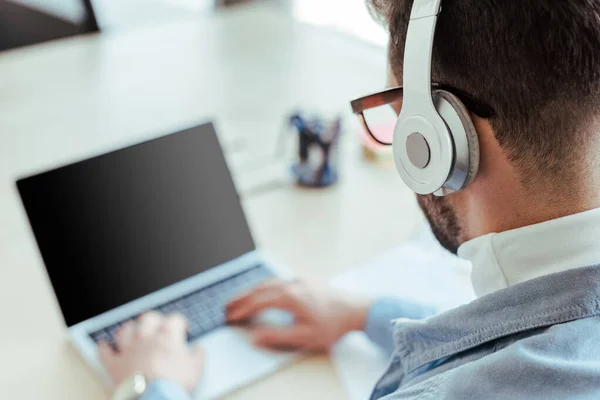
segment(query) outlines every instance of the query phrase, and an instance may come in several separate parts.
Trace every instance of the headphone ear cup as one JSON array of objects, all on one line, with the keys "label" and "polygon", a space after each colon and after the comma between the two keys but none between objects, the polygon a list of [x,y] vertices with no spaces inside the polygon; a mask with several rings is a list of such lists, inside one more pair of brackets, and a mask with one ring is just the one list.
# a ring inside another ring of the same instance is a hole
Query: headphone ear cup
[{"label": "headphone ear cup", "polygon": [[[433,92],[434,103],[438,112],[442,117],[449,128],[455,147],[455,170],[460,160],[464,160],[461,164],[467,163],[466,174],[464,181],[459,190],[465,188],[470,185],[478,173],[480,158],[480,152],[478,136],[469,112],[464,105],[455,95],[443,90],[437,90]],[[451,110],[444,106],[444,102],[450,105]],[[452,120],[456,121],[456,115],[459,121],[453,123]]]}]

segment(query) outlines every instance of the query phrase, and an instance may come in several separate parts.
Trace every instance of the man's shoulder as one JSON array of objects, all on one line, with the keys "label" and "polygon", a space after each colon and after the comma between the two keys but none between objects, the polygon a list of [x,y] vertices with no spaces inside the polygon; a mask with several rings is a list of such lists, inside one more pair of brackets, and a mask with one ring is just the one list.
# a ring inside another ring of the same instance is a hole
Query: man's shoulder
[{"label": "man's shoulder", "polygon": [[550,326],[542,329],[531,331],[529,335],[508,336],[495,341],[493,352],[486,356],[448,371],[443,378],[446,383],[442,386],[447,392],[443,398],[457,399],[482,398],[478,395],[494,393],[496,399],[526,398],[531,399],[597,398],[600,391],[600,317],[590,317]]},{"label": "man's shoulder", "polygon": [[435,398],[441,398],[449,400],[482,399],[486,398],[503,399],[525,398],[530,399],[563,399],[567,398],[590,399],[597,399],[600,392],[600,317],[590,317],[500,338],[487,343],[485,347],[461,354],[458,354],[424,374],[425,379],[415,379],[418,383],[406,386],[392,395],[391,399]]}]

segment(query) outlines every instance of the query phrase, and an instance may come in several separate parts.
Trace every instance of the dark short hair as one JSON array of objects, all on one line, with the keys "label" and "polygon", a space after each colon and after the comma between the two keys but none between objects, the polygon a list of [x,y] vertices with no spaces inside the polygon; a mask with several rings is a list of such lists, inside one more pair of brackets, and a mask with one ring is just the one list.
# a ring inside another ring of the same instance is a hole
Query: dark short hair
[{"label": "dark short hair", "polygon": [[[500,144],[521,175],[524,183],[530,187],[533,181],[551,179],[554,185],[571,182],[584,167],[581,163],[582,154],[597,134],[594,130],[600,111],[600,0],[444,0],[439,18],[435,38],[432,75],[434,81],[453,86],[492,106],[495,111],[490,123]],[[405,42],[412,0],[369,0],[371,11],[388,26],[390,35],[389,55],[393,73],[401,81]]]}]

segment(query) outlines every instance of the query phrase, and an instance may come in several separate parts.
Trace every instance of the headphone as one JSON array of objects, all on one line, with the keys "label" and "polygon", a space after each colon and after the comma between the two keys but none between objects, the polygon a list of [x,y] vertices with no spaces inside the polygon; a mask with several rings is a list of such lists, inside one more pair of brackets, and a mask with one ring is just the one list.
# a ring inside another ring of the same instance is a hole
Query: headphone
[{"label": "headphone", "polygon": [[444,196],[466,188],[473,180],[477,174],[479,166],[479,144],[477,134],[469,113],[463,103],[455,95],[443,90],[436,90],[431,81],[433,45],[437,19],[441,9],[441,0],[414,0],[406,40],[404,60],[403,87],[403,105],[394,131],[393,150],[396,167],[404,182],[415,192],[422,195],[433,194],[437,196]]}]

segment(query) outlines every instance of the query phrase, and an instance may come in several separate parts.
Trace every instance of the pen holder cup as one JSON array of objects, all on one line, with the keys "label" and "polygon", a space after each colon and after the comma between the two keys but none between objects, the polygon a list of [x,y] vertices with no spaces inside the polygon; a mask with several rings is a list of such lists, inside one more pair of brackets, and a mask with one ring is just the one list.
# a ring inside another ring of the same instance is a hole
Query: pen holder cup
[{"label": "pen holder cup", "polygon": [[330,186],[336,183],[339,177],[339,139],[341,132],[341,118],[330,121],[319,119],[308,120],[299,115],[295,115],[290,118],[290,122],[295,128],[298,134],[298,147],[297,158],[292,165],[292,172],[297,184],[301,186],[322,188]]}]

